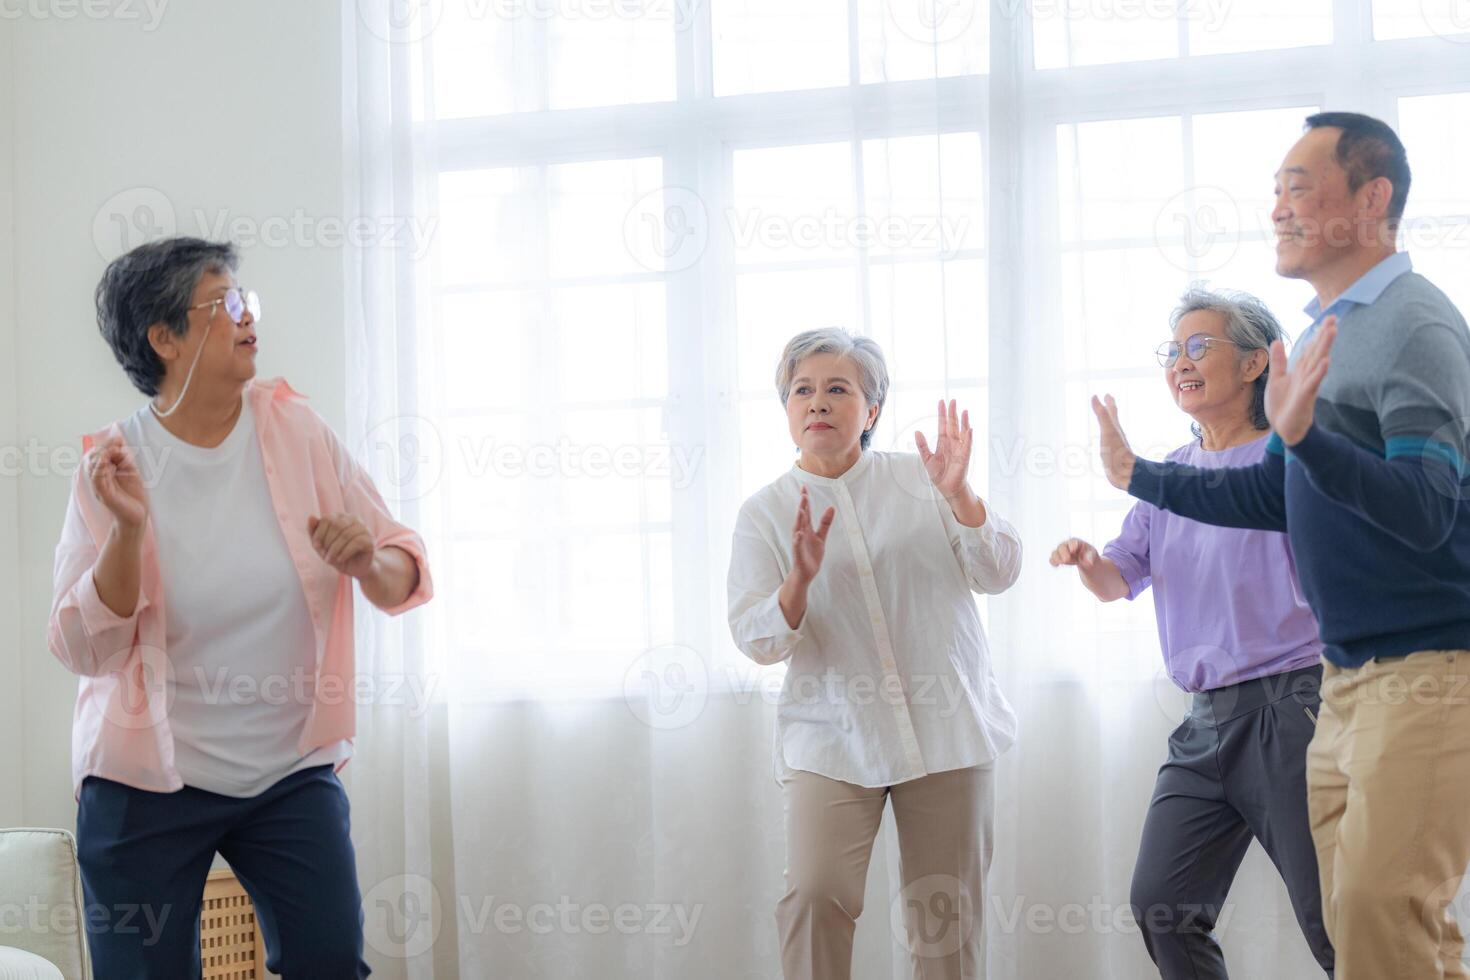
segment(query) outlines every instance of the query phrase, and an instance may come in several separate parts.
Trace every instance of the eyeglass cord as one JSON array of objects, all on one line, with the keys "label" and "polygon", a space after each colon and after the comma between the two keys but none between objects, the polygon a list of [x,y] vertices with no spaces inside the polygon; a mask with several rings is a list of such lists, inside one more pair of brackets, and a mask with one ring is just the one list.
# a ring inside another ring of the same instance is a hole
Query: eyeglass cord
[{"label": "eyeglass cord", "polygon": [[149,405],[155,416],[160,419],[167,418],[175,412],[182,403],[186,395],[205,346],[214,321],[214,317],[211,317],[185,380],[182,390],[171,408],[161,413],[151,400]]}]

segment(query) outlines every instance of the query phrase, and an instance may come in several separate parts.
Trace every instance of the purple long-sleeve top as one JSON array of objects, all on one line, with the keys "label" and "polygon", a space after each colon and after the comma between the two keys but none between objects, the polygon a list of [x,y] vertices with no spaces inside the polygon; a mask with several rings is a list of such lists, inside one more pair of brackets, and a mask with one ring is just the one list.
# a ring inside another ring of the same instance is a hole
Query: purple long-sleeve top
[{"label": "purple long-sleeve top", "polygon": [[[1317,622],[1303,595],[1286,533],[1207,526],[1140,501],[1129,511],[1118,537],[1104,547],[1102,555],[1114,562],[1127,582],[1131,601],[1152,585],[1161,647],[1170,676],[1179,687],[1195,693],[1316,664],[1323,652]],[[1219,451],[1205,451],[1197,440],[1171,453],[1167,459],[1202,468],[1254,466],[1265,455],[1267,435],[1249,443]]]}]

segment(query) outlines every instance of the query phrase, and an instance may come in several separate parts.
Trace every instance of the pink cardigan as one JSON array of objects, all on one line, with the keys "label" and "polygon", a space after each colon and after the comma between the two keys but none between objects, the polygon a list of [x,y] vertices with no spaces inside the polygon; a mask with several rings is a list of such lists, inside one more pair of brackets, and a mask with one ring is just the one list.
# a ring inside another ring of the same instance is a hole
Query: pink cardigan
[{"label": "pink cardigan", "polygon": [[[141,595],[131,617],[119,617],[102,602],[91,574],[112,525],[111,515],[95,497],[79,467],[56,555],[53,604],[47,636],[51,652],[80,679],[73,724],[72,766],[75,791],[90,774],[146,790],[171,793],[184,785],[175,767],[167,700],[169,670],[163,588],[150,518],[142,549]],[[245,391],[253,412],[271,496],[315,626],[317,680],[315,700],[298,747],[302,754],[355,736],[353,582],[325,563],[313,550],[307,528],[308,517],[348,511],[360,518],[375,535],[378,547],[396,546],[412,556],[419,568],[420,584],[404,603],[384,611],[393,616],[429,601],[433,592],[423,541],[418,534],[395,521],[371,481],[327,425],[283,379],[251,383]],[[116,424],[83,440],[84,450],[122,433]]]}]

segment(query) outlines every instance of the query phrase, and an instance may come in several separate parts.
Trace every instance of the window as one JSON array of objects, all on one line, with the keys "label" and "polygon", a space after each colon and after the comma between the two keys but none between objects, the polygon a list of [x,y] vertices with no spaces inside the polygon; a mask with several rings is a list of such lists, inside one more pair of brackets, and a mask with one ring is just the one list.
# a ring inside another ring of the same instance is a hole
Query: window
[{"label": "window", "polygon": [[445,120],[506,114],[666,101],[674,99],[676,38],[686,28],[690,0],[446,0],[424,6],[439,15],[426,26],[424,73],[435,118]]},{"label": "window", "polygon": [[1400,98],[1398,105],[1400,135],[1409,148],[1413,176],[1402,236],[1417,268],[1443,289],[1463,312],[1470,310],[1470,191],[1464,179],[1466,161],[1470,161],[1470,90],[1453,93]]},{"label": "window", "polygon": [[[742,412],[741,490],[748,495],[790,466],[793,456],[773,386],[776,360],[784,343],[799,330],[832,324],[872,335],[883,346],[894,385],[874,437],[873,448],[913,451],[913,429],[924,424],[932,437],[936,402],[945,391],[972,409],[972,423],[984,423],[986,360],[983,165],[978,133],[873,140],[742,150],[733,153],[734,190],[728,219],[734,245],[736,331]],[[946,175],[941,198],[938,174]]]},{"label": "window", "polygon": [[443,448],[443,476],[430,500],[454,597],[434,625],[455,672],[484,696],[617,691],[641,652],[673,642],[716,651],[714,684],[750,671],[727,639],[722,578],[731,516],[745,495],[786,471],[794,456],[773,381],[780,348],[798,330],[836,324],[880,338],[896,379],[874,446],[910,450],[915,426],[934,432],[934,402],[945,392],[964,401],[984,433],[988,349],[983,88],[989,50],[985,4],[966,11],[944,2],[734,0],[704,6],[683,0],[559,1],[520,5],[448,0],[418,46],[417,113],[437,167],[431,309],[419,337],[426,406]]},{"label": "window", "polygon": [[1379,39],[1394,39],[1436,36],[1460,43],[1470,44],[1470,11],[1461,0],[1374,0],[1372,7],[1372,19],[1374,36]]},{"label": "window", "polygon": [[1302,0],[1286,5],[1266,0],[1033,0],[1024,6],[1031,10],[1036,68],[1047,69],[1293,48],[1327,44],[1332,41],[1332,0]]},{"label": "window", "polygon": [[[1273,174],[1309,115],[1322,107],[1359,109],[1396,125],[1408,147],[1415,174],[1402,241],[1418,267],[1463,305],[1470,296],[1470,204],[1458,175],[1470,159],[1470,72],[1461,47],[1444,37],[1352,47],[1371,11],[1365,2],[1351,21],[1334,21],[1328,5],[1293,5],[1290,21],[1259,19],[1253,4],[1230,6],[1221,24],[1211,27],[1205,5],[1195,5],[1176,32],[1127,31],[1116,18],[1070,24],[1068,33],[1036,23],[1037,67],[1178,58],[1173,65],[1149,68],[1150,75],[1123,75],[1126,65],[1047,72],[1046,104],[1052,105],[1056,195],[1055,238],[1038,249],[1043,266],[1050,254],[1060,295],[1052,325],[1066,379],[1065,407],[1054,436],[1069,448],[1096,444],[1089,396],[1113,393],[1135,450],[1157,459],[1189,439],[1188,420],[1175,407],[1151,353],[1167,335],[1167,315],[1191,282],[1247,290],[1266,301],[1291,337],[1309,325],[1302,309],[1313,294],[1307,284],[1275,276],[1272,226]],[[1099,607],[1083,590],[1071,590],[1061,644],[1096,648],[1109,665],[1158,663],[1151,602]],[[1112,490],[1097,467],[1066,484],[1067,531],[1099,544],[1111,538],[1132,501]],[[1208,61],[1194,55],[1258,50],[1260,54]],[[1313,51],[1308,45],[1334,43],[1357,54]],[[1377,25],[1388,6],[1381,1],[1371,10]],[[1289,39],[1301,48],[1275,52]],[[1436,94],[1409,95],[1433,84]]]},{"label": "window", "polygon": [[[894,384],[873,445],[908,451],[942,395],[961,399],[979,430],[974,475],[982,492],[1005,495],[1020,516],[1032,555],[1066,534],[1110,538],[1128,504],[1097,472],[1089,395],[1113,392],[1137,447],[1158,456],[1189,438],[1152,358],[1180,292],[1194,280],[1251,291],[1268,301],[1290,334],[1301,332],[1308,287],[1275,276],[1270,216],[1274,170],[1316,107],[1357,107],[1400,126],[1417,173],[1404,237],[1417,265],[1470,310],[1470,202],[1460,178],[1470,160],[1470,41],[1452,29],[1457,6],[1428,0],[1304,0],[1285,9],[1266,0],[1063,0],[994,6],[983,0],[544,0],[526,5],[450,0],[417,49],[416,107],[437,195],[432,308],[418,335],[426,408],[444,446],[444,475],[430,501],[455,600],[429,611],[458,672],[486,696],[616,691],[641,652],[672,642],[711,652],[712,685],[749,674],[726,636],[723,579],[730,525],[740,500],[790,467],[794,455],[772,381],[782,344],[800,329],[835,324],[874,336],[887,352]],[[1148,603],[1101,607],[1073,588],[1063,615],[1002,625],[996,648],[1019,644],[1062,675],[1124,654],[1143,672],[1158,670]],[[992,63],[1007,83],[992,96]]]}]

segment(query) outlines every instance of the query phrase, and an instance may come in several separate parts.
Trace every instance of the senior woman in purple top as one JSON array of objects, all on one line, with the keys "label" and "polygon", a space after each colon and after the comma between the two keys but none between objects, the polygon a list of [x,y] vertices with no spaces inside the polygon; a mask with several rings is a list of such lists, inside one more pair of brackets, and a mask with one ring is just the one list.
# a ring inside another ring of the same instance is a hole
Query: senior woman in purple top
[{"label": "senior woman in purple top", "polygon": [[[1139,502],[1130,510],[1119,536],[1099,551],[1077,538],[1057,547],[1050,564],[1077,566],[1083,584],[1104,602],[1137,597],[1152,584],[1160,639],[1169,674],[1178,686],[1194,694],[1190,712],[1171,737],[1146,819],[1129,898],[1149,952],[1165,980],[1227,978],[1224,958],[1212,930],[1251,839],[1259,840],[1285,880],[1298,921],[1316,960],[1330,977],[1335,957],[1324,928],[1317,861],[1307,813],[1305,767],[1319,702],[1321,644],[1316,623],[1298,582],[1286,534],[1207,526]],[[1194,419],[1195,439],[1168,457],[1198,467],[1247,466],[1262,459],[1269,431],[1263,404],[1270,345],[1283,333],[1267,307],[1249,295],[1192,289],[1171,316],[1174,338],[1158,350],[1165,378],[1176,404]]]}]

